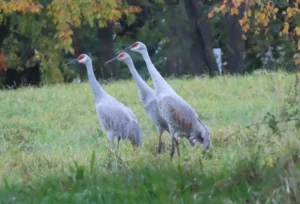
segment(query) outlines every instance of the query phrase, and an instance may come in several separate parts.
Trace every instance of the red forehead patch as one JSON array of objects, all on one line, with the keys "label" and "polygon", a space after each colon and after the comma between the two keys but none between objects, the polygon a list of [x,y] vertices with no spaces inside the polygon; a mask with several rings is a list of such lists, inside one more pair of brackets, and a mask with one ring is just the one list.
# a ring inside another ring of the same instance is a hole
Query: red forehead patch
[{"label": "red forehead patch", "polygon": [[136,42],[135,42],[130,46],[135,47],[140,43]]},{"label": "red forehead patch", "polygon": [[84,58],[84,55],[82,53],[78,58],[78,60],[80,60]]},{"label": "red forehead patch", "polygon": [[118,57],[120,58],[124,56],[124,53],[123,52],[119,54]]}]

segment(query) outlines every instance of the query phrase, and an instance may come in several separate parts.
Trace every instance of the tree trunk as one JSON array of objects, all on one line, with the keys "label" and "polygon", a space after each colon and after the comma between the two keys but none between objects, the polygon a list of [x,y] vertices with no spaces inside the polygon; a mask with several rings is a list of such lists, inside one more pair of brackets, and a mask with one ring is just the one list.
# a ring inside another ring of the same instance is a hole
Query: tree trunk
[{"label": "tree trunk", "polygon": [[193,43],[191,51],[192,58],[193,64],[194,62],[194,67],[198,67],[198,74],[205,72],[207,70],[212,77],[218,69],[215,56],[213,50],[213,44],[212,33],[207,19],[204,10],[203,2],[199,0],[185,0],[185,6],[188,16],[193,34]]},{"label": "tree trunk", "polygon": [[167,64],[169,74],[182,75],[184,71],[184,67],[182,57],[182,52],[180,43],[178,43],[180,40],[178,35],[178,31],[177,26],[180,20],[176,14],[176,6],[178,5],[178,1],[176,0],[165,0],[166,6],[167,4],[166,18],[166,22],[168,26],[167,33],[168,38],[169,40],[166,46],[166,50]]},{"label": "tree trunk", "polygon": [[[73,39],[73,45],[75,49],[75,57],[78,57],[80,54],[87,53],[87,49],[85,47],[83,42],[81,41],[82,37],[81,29],[77,28],[74,28],[73,31],[74,32]],[[87,80],[87,74],[86,76],[87,71],[86,70],[86,66],[84,64],[78,63],[77,64],[79,72],[80,80],[82,81]]]},{"label": "tree trunk", "polygon": [[102,44],[99,45],[101,48],[97,56],[99,60],[98,61],[97,68],[95,72],[96,76],[99,75],[103,78],[107,79],[108,78],[118,78],[120,75],[120,70],[117,69],[116,64],[117,63],[112,63],[105,66],[103,65],[105,61],[106,61],[114,57],[113,46],[113,24],[108,22],[107,27],[103,28],[98,28],[97,32],[97,36]]},{"label": "tree trunk", "polygon": [[239,9],[239,14],[237,15],[233,15],[233,16],[229,14],[226,18],[226,24],[228,40],[227,47],[226,45],[227,51],[227,58],[228,62],[227,65],[228,69],[231,73],[235,73],[242,74],[245,70],[244,66],[245,50],[245,42],[242,38],[243,31],[239,23],[239,20],[243,18],[244,11],[245,9],[245,5],[241,5]]}]

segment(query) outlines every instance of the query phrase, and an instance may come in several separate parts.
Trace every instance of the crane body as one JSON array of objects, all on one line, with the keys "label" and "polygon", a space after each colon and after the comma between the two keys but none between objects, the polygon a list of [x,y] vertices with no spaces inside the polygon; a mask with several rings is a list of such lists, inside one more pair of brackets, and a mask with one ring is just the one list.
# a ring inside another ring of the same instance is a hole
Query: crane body
[{"label": "crane body", "polygon": [[192,107],[175,92],[171,87],[163,78],[157,70],[153,64],[148,53],[147,48],[143,43],[139,42],[135,42],[130,46],[124,49],[141,54],[146,64],[154,85],[156,99],[158,103],[158,107],[160,114],[163,118],[168,124],[169,130],[172,137],[171,159],[172,159],[175,151],[175,145],[179,156],[180,156],[178,142],[176,141],[176,137],[186,137],[193,146],[197,142],[202,144],[205,150],[209,149],[211,145],[211,132],[209,128],[204,124],[200,121],[199,117]]},{"label": "crane body", "polygon": [[72,62],[77,61],[86,65],[89,80],[92,91],[93,92],[96,109],[97,116],[100,124],[105,131],[110,142],[110,147],[112,151],[115,151],[114,144],[114,139],[116,136],[118,140],[117,147],[118,150],[120,140],[130,140],[133,147],[137,147],[142,145],[142,131],[134,113],[126,106],[107,93],[100,85],[96,79],[93,69],[92,62],[91,58],[87,54],[82,54],[75,60],[68,63],[68,64]]},{"label": "crane body", "polygon": [[123,61],[128,67],[132,75],[137,87],[140,100],[143,104],[145,110],[146,110],[148,118],[155,124],[159,138],[158,151],[159,154],[161,151],[162,144],[161,137],[164,131],[165,131],[169,132],[169,128],[168,124],[163,118],[160,114],[156,98],[155,92],[141,77],[138,73],[131,58],[129,54],[128,54],[124,52],[118,54],[118,56],[104,63],[106,64],[116,60]]}]

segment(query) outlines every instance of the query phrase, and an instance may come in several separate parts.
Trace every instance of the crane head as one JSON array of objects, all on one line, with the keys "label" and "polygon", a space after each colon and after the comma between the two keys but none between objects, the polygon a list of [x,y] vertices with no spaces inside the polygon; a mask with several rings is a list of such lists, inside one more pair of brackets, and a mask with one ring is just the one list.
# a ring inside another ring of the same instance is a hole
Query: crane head
[{"label": "crane head", "polygon": [[128,59],[130,59],[130,58],[129,54],[128,54],[124,52],[120,52],[117,56],[112,59],[105,62],[104,64],[107,64],[117,60],[120,61],[124,61]]},{"label": "crane head", "polygon": [[139,52],[139,53],[147,50],[147,49],[146,45],[141,42],[137,41],[133,43],[129,46],[125,48],[118,52],[116,53],[118,54],[124,51],[126,51]]},{"label": "crane head", "polygon": [[89,60],[89,56],[85,54],[83,54],[79,55],[79,57],[77,59],[78,63],[85,63]]},{"label": "crane head", "polygon": [[201,122],[199,118],[197,118],[199,122],[202,125],[197,130],[192,133],[191,134],[189,139],[192,144],[198,143],[202,144],[204,149],[206,150],[210,149],[211,145],[211,129],[207,126]]},{"label": "crane head", "polygon": [[71,61],[66,64],[67,65],[68,65],[76,61],[79,63],[85,63],[89,60],[91,60],[88,55],[84,54],[81,54],[81,56],[80,54],[78,58]]}]

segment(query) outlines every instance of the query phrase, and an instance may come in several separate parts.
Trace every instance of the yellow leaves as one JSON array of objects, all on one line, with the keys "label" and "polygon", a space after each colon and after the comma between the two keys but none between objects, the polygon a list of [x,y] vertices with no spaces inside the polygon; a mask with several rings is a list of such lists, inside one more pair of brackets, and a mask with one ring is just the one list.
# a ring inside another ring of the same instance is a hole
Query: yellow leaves
[{"label": "yellow leaves", "polygon": [[294,8],[288,7],[286,11],[288,19],[289,18],[291,18],[296,12]]},{"label": "yellow leaves", "polygon": [[19,12],[25,13],[29,12],[34,13],[39,13],[43,8],[42,4],[34,4],[32,0],[22,0],[24,1],[16,0],[12,0],[7,2],[5,1],[0,4],[0,10],[3,10],[4,13],[8,13]]},{"label": "yellow leaves", "polygon": [[[131,6],[127,9],[123,9],[123,13],[127,16],[131,13],[137,13],[141,12],[141,8],[138,6]],[[120,10],[122,10],[121,8]]]},{"label": "yellow leaves", "polygon": [[264,20],[266,16],[265,13],[261,12],[256,12],[256,15],[255,16],[261,21],[263,21]]},{"label": "yellow leaves", "polygon": [[[245,6],[245,10],[242,18],[238,22],[241,27],[244,34],[240,37],[244,40],[247,40],[246,33],[251,31],[255,34],[264,36],[267,41],[270,35],[274,34],[274,27],[269,25],[269,24],[283,14],[284,19],[284,23],[281,18],[274,23],[277,24],[280,20],[282,23],[282,29],[279,35],[287,35],[293,33],[295,38],[293,39],[297,47],[298,51],[300,51],[300,27],[299,25],[294,28],[294,24],[298,25],[295,23],[291,24],[292,20],[294,23],[296,19],[300,13],[300,0],[294,1],[288,5],[290,7],[278,7],[281,5],[271,0],[264,1],[250,0],[245,1],[243,0],[224,0],[216,6],[207,14],[207,18],[212,19],[216,13],[221,13],[231,15],[238,15],[240,10],[241,5]],[[300,53],[295,62],[300,65]]]},{"label": "yellow leaves", "polygon": [[93,26],[96,19],[98,27],[106,27],[108,21],[115,21],[119,20],[122,14],[129,15],[133,13],[137,13],[141,11],[141,8],[138,6],[129,6],[125,4],[123,0],[108,0],[104,1],[94,0],[85,1],[71,0],[51,0],[51,3],[47,6],[48,15],[52,18],[53,22],[56,26],[57,32],[54,37],[59,40],[58,46],[57,44],[56,49],[62,48],[67,52],[69,52],[73,54],[74,50],[71,46],[72,44],[72,37],[73,33],[68,24],[77,27],[81,25],[83,20],[91,25],[89,26]]},{"label": "yellow leaves", "polygon": [[214,10],[213,10],[208,13],[208,17],[209,19],[213,17],[214,13]]},{"label": "yellow leaves", "polygon": [[232,0],[232,2],[233,6],[237,8],[241,5],[242,1],[240,0]]},{"label": "yellow leaves", "polygon": [[221,12],[225,11],[225,7],[226,9],[225,4],[223,4],[217,9],[218,13],[220,10]]},{"label": "yellow leaves", "polygon": [[280,35],[285,34],[287,35],[288,33],[289,28],[289,24],[290,23],[286,22],[285,21],[283,29],[280,33]]},{"label": "yellow leaves", "polygon": [[255,17],[258,19],[259,23],[263,25],[263,26],[267,26],[269,22],[269,17],[263,12],[258,11],[255,13]]},{"label": "yellow leaves", "polygon": [[119,20],[123,14],[128,15],[141,12],[141,8],[138,6],[128,6],[124,0],[106,0],[102,1],[96,0],[81,1],[77,0],[49,0],[46,9],[39,2],[45,2],[40,0],[0,0],[0,24],[4,22],[4,18],[10,14],[15,12],[28,13],[26,12],[35,13],[42,13],[43,17],[48,16],[56,27],[56,32],[54,36],[49,37],[53,42],[58,41],[56,45],[53,45],[52,49],[62,49],[73,54],[75,51],[72,47],[72,41],[73,33],[70,27],[79,27],[82,23],[84,21],[90,24],[90,26],[94,26],[94,22],[97,22],[100,27],[105,27],[107,22]]},{"label": "yellow leaves", "polygon": [[129,8],[129,12],[132,13],[138,13],[142,11],[142,9],[138,6],[130,6]]},{"label": "yellow leaves", "polygon": [[247,16],[250,17],[251,17],[251,13],[252,14],[250,9],[248,9],[247,12]]},{"label": "yellow leaves", "polygon": [[[215,13],[219,13],[220,12],[224,14],[229,11],[227,9],[226,7],[227,1],[228,0],[224,0],[222,4],[219,5],[214,7],[208,14],[207,16],[210,20],[214,15]],[[234,14],[238,14],[238,7],[235,7],[230,9],[230,14],[231,12],[234,16]],[[233,0],[233,4],[234,2],[237,6],[238,4],[238,3],[242,0]]]},{"label": "yellow leaves", "polygon": [[242,26],[246,23],[248,19],[247,14],[245,11],[243,18],[239,20],[239,24]]},{"label": "yellow leaves", "polygon": [[242,28],[242,29],[245,33],[248,32],[248,31],[250,28],[249,24],[245,24]]},{"label": "yellow leaves", "polygon": [[102,20],[100,20],[99,23],[99,27],[105,27],[106,26],[106,22]]},{"label": "yellow leaves", "polygon": [[118,20],[121,16],[122,15],[121,11],[117,10],[113,9],[115,10],[112,10],[110,15],[109,20],[113,21]]},{"label": "yellow leaves", "polygon": [[73,56],[75,52],[74,48],[70,47],[69,51],[70,51],[72,55],[73,53]]},{"label": "yellow leaves", "polygon": [[[296,65],[300,65],[300,54],[299,53],[295,53],[297,54],[294,54],[293,59],[294,57],[294,61]],[[300,40],[298,40],[298,50],[300,50],[299,48]],[[296,74],[299,76],[297,77],[300,77],[300,73]]]},{"label": "yellow leaves", "polygon": [[238,8],[234,7],[230,9],[230,13],[233,17],[233,15],[238,15],[239,11]]},{"label": "yellow leaves", "polygon": [[296,36],[300,36],[300,27],[296,27],[295,30],[295,34]]},{"label": "yellow leaves", "polygon": [[[247,33],[250,29],[250,27],[248,19],[249,12],[250,11],[250,17],[251,15],[251,10],[249,10],[247,11],[245,11],[244,14],[243,18],[239,20],[239,23],[241,27],[242,25],[242,29],[244,33]],[[242,37],[245,41],[247,39],[246,36],[243,35]]]},{"label": "yellow leaves", "polygon": [[44,8],[43,5],[39,4],[34,5],[30,6],[29,11],[33,13],[39,13],[41,10],[42,9]]},{"label": "yellow leaves", "polygon": [[129,15],[129,11],[126,9],[122,12],[127,16]]}]

